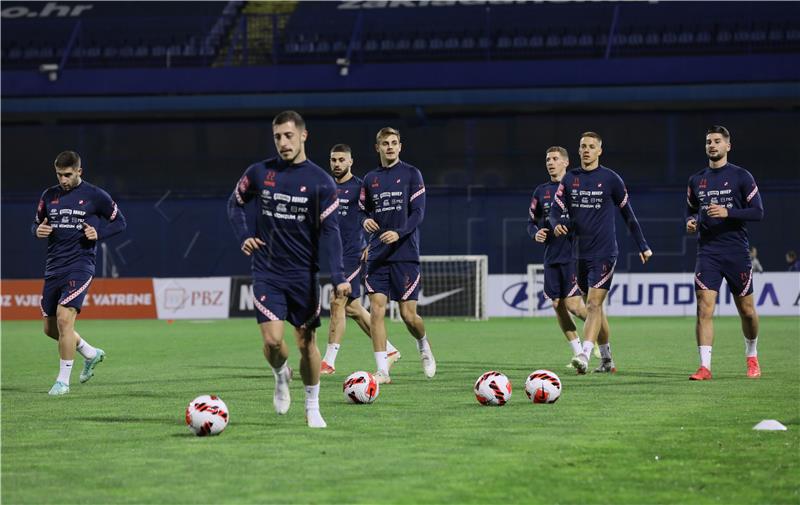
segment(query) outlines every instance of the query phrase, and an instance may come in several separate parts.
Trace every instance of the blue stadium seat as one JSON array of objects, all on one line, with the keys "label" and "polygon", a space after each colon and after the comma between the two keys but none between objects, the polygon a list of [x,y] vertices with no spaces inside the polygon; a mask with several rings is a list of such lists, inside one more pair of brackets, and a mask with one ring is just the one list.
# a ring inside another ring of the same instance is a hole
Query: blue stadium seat
[{"label": "blue stadium seat", "polygon": [[662,34],[661,38],[662,44],[669,45],[673,45],[677,43],[679,38],[678,34],[676,32],[668,31]]},{"label": "blue stadium seat", "polygon": [[23,52],[23,59],[29,60],[34,59],[38,59],[39,57],[39,49],[36,47],[27,47]]},{"label": "blue stadium seat", "polygon": [[452,36],[445,39],[444,44],[444,48],[447,50],[456,50],[460,48],[460,42],[458,38],[454,36]]},{"label": "blue stadium seat", "polygon": [[780,29],[771,29],[769,32],[768,37],[769,41],[774,42],[778,42],[784,40],[784,31]]},{"label": "blue stadium seat", "polygon": [[636,47],[642,46],[644,42],[644,38],[643,34],[639,33],[631,33],[628,37],[628,45]]}]

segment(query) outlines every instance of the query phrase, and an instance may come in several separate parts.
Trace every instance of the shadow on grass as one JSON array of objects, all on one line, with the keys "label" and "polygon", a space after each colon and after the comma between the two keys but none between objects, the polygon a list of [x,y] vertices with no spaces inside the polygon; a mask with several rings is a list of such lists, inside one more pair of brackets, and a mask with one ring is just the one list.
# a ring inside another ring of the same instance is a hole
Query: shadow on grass
[{"label": "shadow on grass", "polygon": [[252,366],[230,365],[203,365],[203,368],[208,369],[226,369],[239,370],[248,369],[265,371],[268,370],[266,364],[263,366]]},{"label": "shadow on grass", "polygon": [[136,424],[143,424],[141,423],[152,424],[184,425],[183,419],[171,416],[169,417],[137,417],[124,415],[116,416],[102,416],[80,417],[74,420],[81,421],[103,423]]}]

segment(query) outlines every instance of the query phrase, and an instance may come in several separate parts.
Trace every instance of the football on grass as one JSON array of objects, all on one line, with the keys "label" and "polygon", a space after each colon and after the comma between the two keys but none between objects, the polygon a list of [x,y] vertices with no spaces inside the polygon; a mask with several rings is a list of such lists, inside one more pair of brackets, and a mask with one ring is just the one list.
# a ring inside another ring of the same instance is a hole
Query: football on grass
[{"label": "football on grass", "polygon": [[526,395],[534,403],[554,403],[560,397],[562,386],[559,377],[551,371],[542,369],[532,372],[528,377],[525,384]]},{"label": "football on grass", "polygon": [[371,373],[363,371],[358,371],[349,375],[345,380],[343,384],[343,393],[345,398],[349,403],[360,404],[368,404],[373,403],[379,394],[379,385],[374,377]]},{"label": "football on grass", "polygon": [[218,435],[224,430],[228,423],[229,419],[229,411],[222,399],[214,395],[203,395],[196,398],[190,402],[186,409],[185,418],[187,426],[195,435],[200,436]]},{"label": "football on grass", "polygon": [[490,371],[481,375],[474,384],[474,393],[478,402],[483,405],[492,406],[501,406],[506,404],[512,396],[512,385],[506,375],[496,371]]}]

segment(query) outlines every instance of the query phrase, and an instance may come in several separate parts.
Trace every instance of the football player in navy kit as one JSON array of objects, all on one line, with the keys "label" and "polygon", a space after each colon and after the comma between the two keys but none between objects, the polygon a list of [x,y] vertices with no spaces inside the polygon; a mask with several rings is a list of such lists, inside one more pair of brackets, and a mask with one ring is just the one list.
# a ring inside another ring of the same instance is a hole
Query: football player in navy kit
[{"label": "football player in navy kit", "polygon": [[[352,318],[367,336],[371,336],[370,319],[369,312],[360,304],[362,271],[366,257],[366,243],[363,229],[360,223],[359,199],[362,180],[352,173],[353,158],[350,146],[343,144],[337,144],[330,149],[330,166],[336,185],[339,202],[339,227],[343,250],[344,272],[352,288],[350,295],[344,297],[332,292],[330,314],[330,322],[326,352],[321,363],[321,373],[327,375],[335,373],[335,363],[345,329],[346,316]],[[399,352],[387,339],[387,356],[389,367],[402,356]]]},{"label": "football player in navy kit", "polygon": [[761,197],[754,178],[747,170],[728,162],[728,154],[731,149],[730,132],[723,126],[714,126],[707,130],[705,149],[709,161],[708,166],[690,177],[687,190],[686,231],[691,234],[699,232],[695,277],[697,305],[696,339],[700,358],[700,368],[690,376],[691,380],[711,380],[711,354],[714,336],[713,327],[713,315],[722,279],[726,281],[740,316],[745,345],[747,377],[758,378],[761,374],[757,353],[759,322],[753,298],[752,270],[746,221],[761,221],[764,213]]},{"label": "football player in navy kit", "polygon": [[33,236],[48,241],[45,275],[41,308],[44,319],[44,333],[59,342],[60,370],[57,378],[49,393],[52,397],[69,393],[71,372],[76,349],[84,358],[84,366],[79,378],[81,383],[88,381],[94,374],[95,367],[105,359],[105,351],[92,346],[75,331],[75,322],[82,306],[95,272],[96,247],[98,240],[109,238],[125,230],[126,221],[118,206],[104,190],[82,179],[83,170],[80,156],[75,151],[64,151],[59,154],[54,163],[58,184],[45,190],[40,199],[32,228]]},{"label": "football player in navy kit", "polygon": [[[555,238],[549,225],[548,216],[551,211],[556,211],[560,208],[554,205],[554,198],[560,182],[565,175],[569,162],[568,152],[564,147],[553,146],[547,149],[545,163],[551,180],[540,185],[534,190],[531,200],[527,230],[530,237],[537,242],[544,245],[544,294],[552,303],[559,325],[571,348],[573,357],[581,353],[582,348],[575,324],[570,314],[574,315],[582,320],[586,319],[587,312],[578,287],[575,269],[575,261],[572,255],[572,233]],[[596,357],[600,357],[599,350],[596,345],[594,351]],[[608,340],[600,336],[599,340]],[[571,362],[566,366],[573,367]]]},{"label": "football player in navy kit", "polygon": [[[295,338],[300,354],[300,370],[305,388],[305,413],[308,427],[325,428],[326,423],[320,413],[319,398],[320,355],[315,340],[315,331],[319,324],[320,303],[318,278],[320,245],[324,244],[328,249],[331,274],[338,297],[350,294],[350,286],[343,273],[341,241],[338,226],[338,200],[334,181],[324,170],[306,158],[305,141],[308,135],[303,118],[296,111],[285,111],[275,117],[272,124],[274,145],[280,155],[251,165],[240,179],[228,201],[228,214],[243,253],[252,258],[254,304],[263,342],[263,352],[272,369],[276,381],[272,404],[278,414],[286,414],[291,404],[289,385],[292,373],[288,365],[288,347],[284,339],[284,320],[288,320],[295,329]],[[254,226],[248,222],[244,205],[255,199],[257,206]]]},{"label": "football player in navy kit", "polygon": [[579,147],[581,167],[570,171],[563,177],[556,194],[555,201],[562,213],[550,213],[549,220],[556,237],[567,234],[571,230],[575,233],[573,251],[577,261],[577,275],[579,287],[586,297],[587,317],[584,327],[583,352],[575,357],[572,362],[579,374],[587,373],[591,348],[597,340],[601,354],[601,364],[594,372],[615,372],[616,366],[611,355],[610,344],[604,340],[602,328],[609,328],[603,304],[611,285],[618,252],[615,227],[616,208],[620,212],[637,245],[642,263],[646,263],[653,254],[646,242],[631,205],[626,187],[620,176],[599,163],[599,158],[602,153],[602,139],[598,133],[586,132],[581,135]]},{"label": "football player in navy kit", "polygon": [[385,127],[376,134],[376,147],[380,160],[380,166],[367,174],[362,185],[360,200],[362,215],[362,226],[370,234],[365,285],[369,294],[372,337],[377,369],[376,380],[380,383],[390,383],[386,343],[385,312],[388,299],[397,301],[400,309],[400,315],[411,335],[416,339],[424,373],[429,378],[435,377],[436,363],[430,347],[422,318],[417,313],[417,300],[420,289],[419,226],[424,218],[425,204],[425,187],[421,173],[417,168],[400,160],[399,156],[402,149],[400,132],[393,128]]}]

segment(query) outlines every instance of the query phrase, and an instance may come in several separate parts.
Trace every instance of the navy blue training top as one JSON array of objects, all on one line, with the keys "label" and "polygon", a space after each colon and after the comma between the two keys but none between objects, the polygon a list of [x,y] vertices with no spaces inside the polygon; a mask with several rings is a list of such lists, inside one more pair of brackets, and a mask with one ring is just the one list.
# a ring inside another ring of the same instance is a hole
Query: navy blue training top
[{"label": "navy blue training top", "polygon": [[[334,179],[317,165],[307,160],[298,164],[291,164],[275,157],[251,165],[240,179],[228,201],[228,216],[241,245],[249,237],[259,237],[266,245],[259,248],[252,256],[253,276],[260,277],[319,271],[319,255],[320,243],[325,244],[328,251],[332,279],[336,285],[345,282],[342,261],[342,245],[339,233],[337,209],[339,205]],[[247,221],[245,203],[258,198],[254,236]]]},{"label": "navy blue training top", "polygon": [[106,191],[83,180],[78,186],[66,192],[60,185],[52,186],[44,191],[39,201],[34,221],[31,230],[35,237],[37,228],[47,217],[47,223],[54,229],[48,238],[47,257],[45,271],[45,278],[71,272],[84,272],[94,276],[95,271],[96,251],[97,241],[87,239],[84,230],[84,223],[96,228],[99,240],[107,239],[125,230],[127,224],[122,212]]}]

